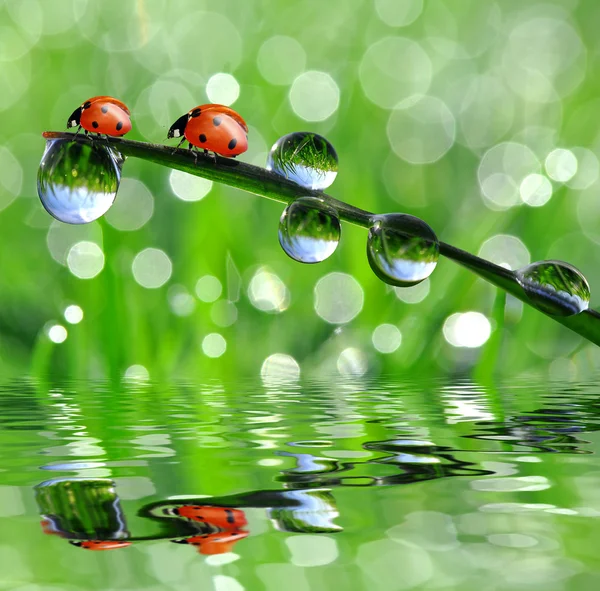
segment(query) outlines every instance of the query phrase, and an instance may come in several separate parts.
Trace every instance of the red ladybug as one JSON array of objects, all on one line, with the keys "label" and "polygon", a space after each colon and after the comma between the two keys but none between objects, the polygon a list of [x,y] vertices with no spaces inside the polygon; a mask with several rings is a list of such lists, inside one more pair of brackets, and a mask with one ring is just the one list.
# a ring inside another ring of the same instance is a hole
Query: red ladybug
[{"label": "red ladybug", "polygon": [[86,101],[74,111],[67,121],[67,128],[75,127],[82,128],[87,132],[92,132],[109,136],[121,137],[131,130],[130,112],[127,106],[122,102],[112,97],[106,96],[97,96]]},{"label": "red ladybug", "polygon": [[243,510],[220,507],[192,505],[186,505],[174,509],[173,513],[181,517],[189,519],[193,521],[204,522],[223,530],[232,530],[243,527],[248,524]]},{"label": "red ladybug", "polygon": [[234,157],[246,151],[248,146],[247,138],[248,128],[244,120],[238,113],[226,106],[217,104],[207,104],[196,107],[178,119],[169,129],[168,138],[181,137],[180,146],[186,139],[190,144],[190,148],[194,146],[223,156]]},{"label": "red ladybug", "polygon": [[41,526],[44,534],[51,535],[57,535],[62,537],[62,532],[58,528],[54,521],[50,518],[46,518],[41,521]]},{"label": "red ladybug", "polygon": [[108,550],[121,548],[126,547],[131,545],[131,542],[111,540],[88,540],[86,541],[70,541],[69,543],[75,546],[85,549],[98,551],[103,550]]},{"label": "red ladybug", "polygon": [[235,543],[249,535],[247,531],[236,530],[236,531],[219,532],[210,534],[205,534],[191,537],[179,540],[170,540],[175,543],[192,545],[197,547],[200,554],[209,555],[221,554],[231,552]]}]

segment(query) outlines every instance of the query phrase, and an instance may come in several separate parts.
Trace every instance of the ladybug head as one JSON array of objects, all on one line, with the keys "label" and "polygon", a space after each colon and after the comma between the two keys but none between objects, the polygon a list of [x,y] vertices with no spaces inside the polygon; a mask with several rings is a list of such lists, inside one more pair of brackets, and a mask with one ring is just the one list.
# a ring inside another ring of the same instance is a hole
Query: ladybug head
[{"label": "ladybug head", "polygon": [[80,120],[82,112],[82,107],[78,107],[72,114],[69,118],[66,127],[69,128],[78,127],[80,124]]},{"label": "ladybug head", "polygon": [[189,119],[189,114],[186,114],[177,119],[173,125],[170,128],[168,132],[168,138],[177,138],[183,136]]}]

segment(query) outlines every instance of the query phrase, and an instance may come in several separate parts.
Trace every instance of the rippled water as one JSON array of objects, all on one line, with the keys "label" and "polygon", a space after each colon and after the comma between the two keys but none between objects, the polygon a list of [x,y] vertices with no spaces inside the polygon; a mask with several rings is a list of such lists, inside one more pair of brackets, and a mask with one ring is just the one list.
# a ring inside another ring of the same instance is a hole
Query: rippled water
[{"label": "rippled water", "polygon": [[[95,383],[45,384],[23,381],[3,385],[0,396],[0,589],[45,590],[106,589],[179,589],[254,590],[358,589],[563,590],[596,589],[600,578],[598,552],[600,412],[596,384],[524,381],[485,387],[466,379],[422,382],[382,379],[342,383],[254,382],[155,385],[141,382],[117,386]],[[104,552],[86,550],[71,543],[128,540],[129,545]]]}]

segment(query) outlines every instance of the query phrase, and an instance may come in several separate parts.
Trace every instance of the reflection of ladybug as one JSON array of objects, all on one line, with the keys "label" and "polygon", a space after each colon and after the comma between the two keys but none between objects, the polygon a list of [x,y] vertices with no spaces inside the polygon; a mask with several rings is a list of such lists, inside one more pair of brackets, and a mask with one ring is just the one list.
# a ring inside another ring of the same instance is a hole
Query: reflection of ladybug
[{"label": "reflection of ladybug", "polygon": [[173,513],[179,516],[193,521],[204,522],[224,530],[230,530],[243,527],[248,524],[243,510],[220,507],[192,505],[185,505],[174,509]]},{"label": "reflection of ladybug", "polygon": [[70,541],[69,543],[75,546],[90,550],[108,550],[126,547],[131,545],[131,542],[124,541],[108,540],[88,540],[86,541]]},{"label": "reflection of ladybug", "polygon": [[225,156],[234,157],[246,151],[248,146],[247,136],[248,128],[243,118],[234,110],[223,105],[215,104],[207,104],[196,107],[178,119],[169,129],[168,138],[182,137],[180,144],[186,139],[193,146]]},{"label": "reflection of ladybug", "polygon": [[175,543],[194,545],[198,548],[199,553],[206,555],[213,555],[231,552],[235,543],[240,540],[248,536],[250,532],[244,531],[237,530],[233,531],[227,531],[200,535],[178,540],[170,540]]},{"label": "reflection of ladybug", "polygon": [[67,122],[67,128],[78,127],[83,127],[86,132],[91,132],[119,137],[125,135],[131,128],[130,112],[127,106],[117,99],[107,96],[98,96],[90,99],[85,102],[72,113]]},{"label": "reflection of ladybug", "polygon": [[47,517],[41,521],[41,526],[44,534],[51,535],[57,535],[62,537],[63,535],[59,529],[54,521],[51,518]]}]

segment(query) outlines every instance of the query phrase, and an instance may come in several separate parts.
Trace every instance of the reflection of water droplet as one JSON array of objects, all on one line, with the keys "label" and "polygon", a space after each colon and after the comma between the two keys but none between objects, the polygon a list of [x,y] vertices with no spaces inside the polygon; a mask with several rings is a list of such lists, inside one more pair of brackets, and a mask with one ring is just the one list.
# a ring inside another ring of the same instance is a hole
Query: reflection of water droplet
[{"label": "reflection of water droplet", "polygon": [[373,216],[367,244],[367,252],[369,264],[377,276],[383,281],[389,284],[404,287],[414,285],[426,279],[435,269],[439,255],[439,243],[437,237],[428,224],[416,217],[406,214],[386,214]]},{"label": "reflection of water droplet", "polygon": [[279,241],[285,252],[294,260],[305,263],[315,263],[320,262],[331,256],[336,249],[340,239],[341,227],[337,212],[322,199],[311,197],[301,197],[290,204],[284,211],[281,217],[279,227]]},{"label": "reflection of water droplet", "polygon": [[38,194],[45,209],[54,217],[60,221],[73,224],[82,224],[90,222],[104,215],[114,202],[119,184],[123,159],[121,155],[98,141],[88,144],[64,140],[49,140],[38,170]]},{"label": "reflection of water droplet", "polygon": [[338,159],[336,151],[326,138],[317,134],[306,132],[295,132],[282,137],[273,145],[267,160],[267,169],[277,173],[309,189],[322,190],[330,186],[336,178],[338,167]]},{"label": "reflection of water droplet", "polygon": [[590,290],[588,282],[581,272],[573,266],[561,261],[552,260],[533,263],[519,270],[515,276],[529,298],[537,308],[549,314],[560,316],[569,316],[577,314],[588,308],[590,299]]}]

